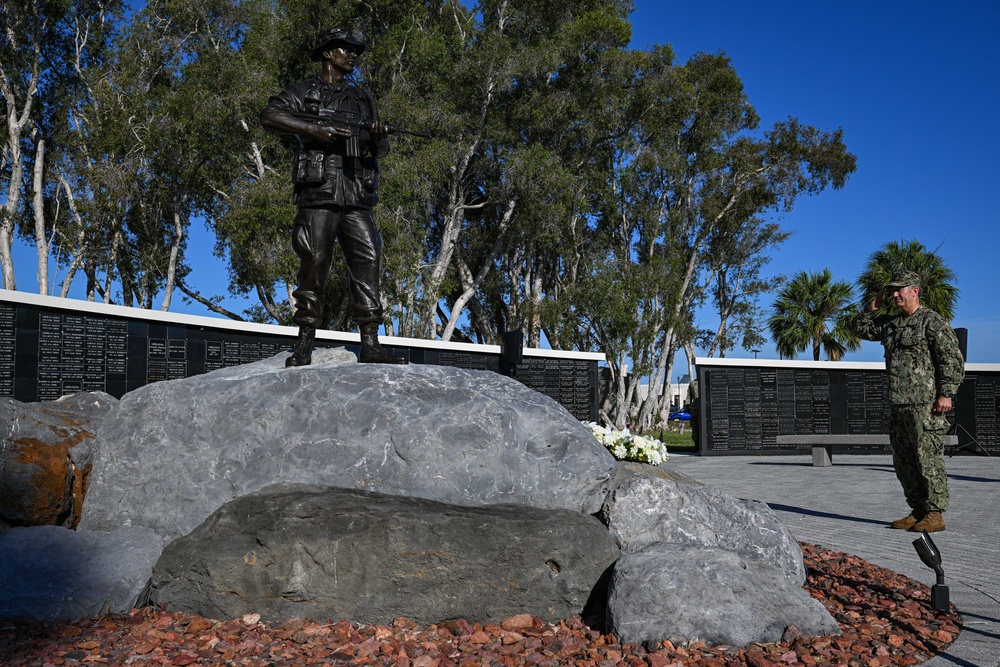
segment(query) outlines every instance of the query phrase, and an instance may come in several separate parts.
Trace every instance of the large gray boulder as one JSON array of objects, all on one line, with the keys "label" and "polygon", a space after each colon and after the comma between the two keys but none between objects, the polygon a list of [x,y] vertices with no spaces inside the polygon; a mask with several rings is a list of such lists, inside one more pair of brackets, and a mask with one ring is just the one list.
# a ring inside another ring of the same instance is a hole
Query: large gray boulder
[{"label": "large gray boulder", "polygon": [[509,503],[593,513],[601,507],[616,462],[585,427],[556,402],[500,374],[428,365],[393,366],[352,363],[318,354],[311,366],[284,369],[284,353],[268,360],[180,380],[151,384],[126,394],[98,430],[99,453],[80,526],[103,531],[119,525],[148,526],[169,541],[192,531],[223,503],[274,483],[289,482],[362,489],[466,505]]},{"label": "large gray boulder", "polygon": [[806,576],[801,550],[794,538],[770,508],[761,502],[738,499],[680,474],[637,464],[622,464],[612,483],[612,487],[600,515],[623,552],[634,552],[651,545],[673,544],[727,549],[756,556],[760,562],[779,570],[797,587],[802,587]]},{"label": "large gray boulder", "polygon": [[602,576],[619,553],[603,525],[592,516],[566,510],[546,510],[522,506],[464,507],[420,499],[301,485],[276,485],[227,503],[189,535],[170,542],[153,571],[151,602],[213,618],[232,618],[254,611],[273,624],[294,617],[350,620],[363,623],[387,623],[401,615],[424,625],[458,617],[484,623],[523,613],[551,620],[582,613]]},{"label": "large gray boulder", "polygon": [[623,553],[612,574],[607,605],[608,628],[623,642],[673,640],[742,646],[752,642],[776,642],[790,624],[807,634],[819,635],[839,632],[838,626],[827,610],[804,591],[805,571],[800,547],[766,504],[737,499],[669,469],[621,463],[600,515]]},{"label": "large gray boulder", "polygon": [[615,565],[608,596],[608,627],[622,643],[670,640],[687,642],[704,641],[711,645],[743,646],[755,642],[778,642],[787,626],[794,625],[806,635],[840,634],[839,626],[826,609],[776,568],[767,566],[749,552],[707,547],[659,543],[624,553]]},{"label": "large gray boulder", "polygon": [[120,613],[132,608],[139,602],[151,576],[153,567],[163,548],[163,540],[147,528],[120,528],[109,533],[97,533],[54,526],[14,527],[0,541],[0,619],[72,620],[104,613]]},{"label": "large gray boulder", "polygon": [[0,399],[0,535],[4,532],[3,525],[39,526],[44,525],[76,526],[79,520],[94,458],[94,425],[118,403],[117,399],[102,392],[82,392],[53,401],[25,403],[8,398]]}]

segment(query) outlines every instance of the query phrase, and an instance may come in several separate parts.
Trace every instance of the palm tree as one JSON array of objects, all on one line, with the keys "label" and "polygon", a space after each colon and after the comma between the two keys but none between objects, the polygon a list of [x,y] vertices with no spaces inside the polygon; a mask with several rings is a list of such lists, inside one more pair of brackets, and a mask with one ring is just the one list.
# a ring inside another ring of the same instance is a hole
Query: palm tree
[{"label": "palm tree", "polygon": [[779,354],[784,358],[792,358],[811,345],[814,360],[819,361],[821,349],[825,351],[828,360],[839,361],[847,351],[857,350],[860,346],[860,341],[850,328],[850,320],[857,312],[857,306],[853,302],[853,289],[850,283],[843,281],[834,281],[829,268],[820,273],[812,274],[804,271],[797,274],[779,291],[774,307],[774,314],[768,319],[768,326]]},{"label": "palm tree", "polygon": [[[936,251],[928,251],[922,244],[915,240],[908,241],[889,242],[871,255],[865,269],[857,281],[862,293],[862,303],[866,304],[888,285],[894,273],[904,270],[914,271],[923,277],[920,296],[922,304],[941,315],[949,321],[953,318],[959,291],[953,284],[956,275],[943,261]],[[889,298],[883,308],[895,308],[893,301]]]}]

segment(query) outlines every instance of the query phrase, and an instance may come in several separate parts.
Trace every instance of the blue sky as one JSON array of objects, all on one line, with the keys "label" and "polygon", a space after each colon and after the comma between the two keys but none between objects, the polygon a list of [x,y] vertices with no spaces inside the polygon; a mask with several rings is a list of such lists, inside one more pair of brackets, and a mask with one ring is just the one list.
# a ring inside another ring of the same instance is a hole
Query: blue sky
[{"label": "blue sky", "polygon": [[[1000,152],[1000,80],[997,47],[1000,30],[1000,1],[976,0],[952,3],[883,1],[824,3],[778,0],[637,1],[633,17],[633,47],[671,43],[681,63],[697,52],[727,52],[743,80],[747,94],[760,115],[762,129],[790,116],[824,129],[843,128],[848,149],[858,157],[858,169],[843,189],[800,199],[792,212],[778,219],[793,234],[767,268],[773,275],[830,269],[837,279],[855,281],[871,253],[890,240],[917,240],[938,252],[955,272],[960,294],[954,326],[969,328],[969,362],[1000,363],[1000,301],[992,288],[1000,257],[1000,209],[997,204]],[[211,254],[212,242],[196,222],[187,255],[195,269],[188,282],[205,294],[225,294],[225,265]],[[15,258],[19,288],[35,288],[33,250],[21,247]],[[881,361],[881,345],[867,342],[847,359],[860,361]],[[210,315],[200,304],[184,304],[177,294],[171,311]],[[777,358],[772,346],[764,345],[760,358]],[[239,312],[246,304],[231,299],[226,306]],[[714,320],[706,312],[701,325],[714,327]],[[750,352],[735,350],[730,357],[752,357]],[[772,299],[768,295],[761,303],[769,309]]]},{"label": "blue sky", "polygon": [[[1000,175],[1000,77],[999,72],[1000,1],[980,0],[950,3],[881,1],[825,3],[784,0],[677,2],[638,0],[633,17],[633,47],[669,42],[681,63],[697,52],[728,53],[765,128],[790,116],[825,129],[843,128],[847,148],[858,157],[858,168],[843,189],[800,199],[792,212],[780,218],[781,225],[794,233],[768,267],[775,273],[816,272],[828,267],[837,279],[855,281],[871,253],[888,241],[915,239],[938,252],[956,273],[960,296],[953,326],[969,328],[969,362],[1000,363],[1000,300],[992,288],[1000,258],[1000,210],[995,199]],[[879,343],[867,343],[848,360],[881,361],[882,351]],[[772,346],[766,345],[759,356],[777,358]],[[729,356],[752,357],[739,349]]]}]

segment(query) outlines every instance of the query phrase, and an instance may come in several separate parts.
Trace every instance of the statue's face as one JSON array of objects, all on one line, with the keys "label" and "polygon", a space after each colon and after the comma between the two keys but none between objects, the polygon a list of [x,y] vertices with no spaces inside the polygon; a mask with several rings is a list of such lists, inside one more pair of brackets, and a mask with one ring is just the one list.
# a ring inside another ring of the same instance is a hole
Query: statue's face
[{"label": "statue's face", "polygon": [[337,70],[345,74],[349,74],[354,71],[359,55],[357,51],[352,47],[348,45],[339,45],[331,48],[324,52],[324,57],[328,59],[332,66]]}]

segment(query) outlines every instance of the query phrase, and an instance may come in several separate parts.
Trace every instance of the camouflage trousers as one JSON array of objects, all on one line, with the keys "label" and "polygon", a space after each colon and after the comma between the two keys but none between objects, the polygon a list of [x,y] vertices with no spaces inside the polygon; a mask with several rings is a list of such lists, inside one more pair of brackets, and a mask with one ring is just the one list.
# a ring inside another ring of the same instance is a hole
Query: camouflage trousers
[{"label": "camouflage trousers", "polygon": [[946,511],[949,502],[948,485],[944,462],[944,437],[951,426],[943,414],[931,412],[931,405],[893,405],[890,414],[889,431],[893,454],[893,460],[896,474],[902,486],[907,503],[910,508],[921,514],[931,511]]}]

